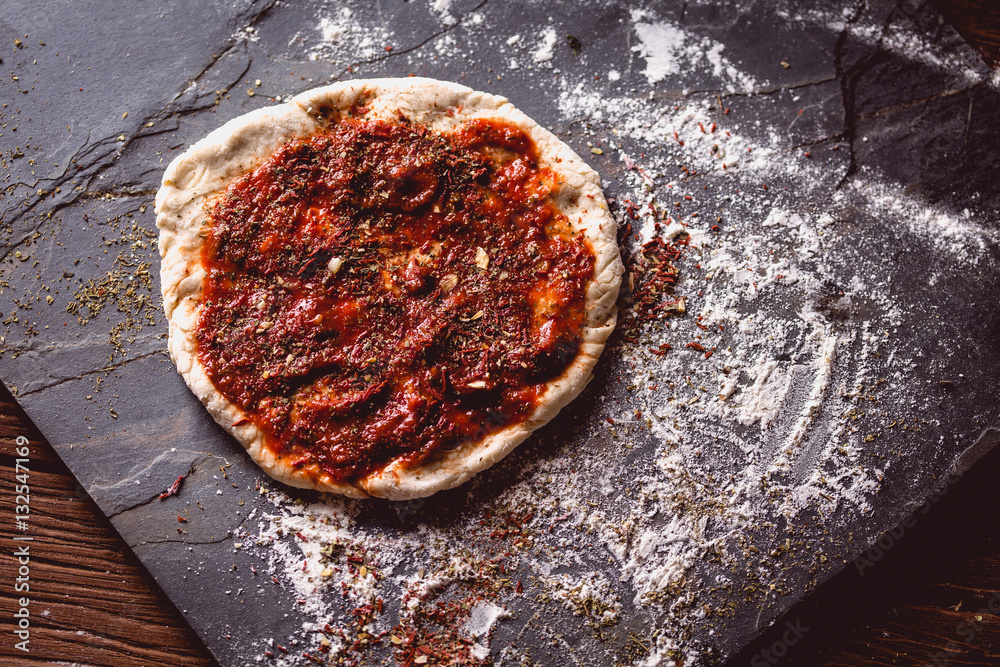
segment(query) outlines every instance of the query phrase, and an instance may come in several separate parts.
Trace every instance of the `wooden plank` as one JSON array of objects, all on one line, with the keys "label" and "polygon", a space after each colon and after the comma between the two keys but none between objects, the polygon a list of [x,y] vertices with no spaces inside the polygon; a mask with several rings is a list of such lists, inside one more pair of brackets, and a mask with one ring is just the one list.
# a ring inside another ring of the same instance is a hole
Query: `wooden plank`
[{"label": "wooden plank", "polygon": [[[0,617],[0,662],[5,665],[42,665],[64,660],[86,665],[209,666],[215,663],[204,646],[69,472],[5,390],[0,391],[0,527],[5,556],[0,562],[0,580],[3,586],[3,611]],[[30,544],[30,654],[16,650],[14,614],[18,594],[13,590],[18,564],[10,555],[19,543],[13,540],[15,534],[34,537]],[[30,440],[29,484],[31,489],[29,528],[24,534],[14,530],[15,495],[15,440],[20,435]]]},{"label": "wooden plank", "polygon": [[950,24],[956,28],[977,51],[985,61],[993,67],[1000,67],[1000,4],[993,0],[937,0],[934,4]]}]

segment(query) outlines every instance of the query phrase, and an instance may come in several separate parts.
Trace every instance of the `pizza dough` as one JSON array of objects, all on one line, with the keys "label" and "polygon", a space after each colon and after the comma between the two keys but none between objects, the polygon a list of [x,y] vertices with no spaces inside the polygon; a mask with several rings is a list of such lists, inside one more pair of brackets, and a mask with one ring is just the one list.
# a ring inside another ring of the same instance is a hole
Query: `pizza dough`
[{"label": "pizza dough", "polygon": [[[583,390],[615,324],[617,296],[623,271],[616,240],[616,226],[607,209],[597,174],[567,146],[511,105],[505,98],[472,90],[456,84],[421,78],[346,81],[303,93],[284,104],[261,109],[232,120],[192,146],[167,167],[155,203],[160,240],[162,296],[169,323],[169,353],[187,384],[216,420],[244,446],[257,464],[273,477],[292,486],[316,489],[356,497],[375,496],[399,500],[426,496],[460,484],[501,459]],[[211,221],[211,206],[231,184],[255,169],[288,142],[318,134],[342,115],[405,123],[446,135],[473,119],[501,120],[516,125],[534,141],[539,157],[538,166],[556,173],[560,181],[551,196],[575,232],[582,234],[593,253],[593,275],[585,287],[585,318],[576,353],[559,376],[549,380],[528,417],[477,439],[441,449],[417,465],[406,465],[397,459],[356,479],[342,480],[304,470],[266,446],[264,430],[214,386],[199,358],[196,334],[206,277],[201,253]]]}]

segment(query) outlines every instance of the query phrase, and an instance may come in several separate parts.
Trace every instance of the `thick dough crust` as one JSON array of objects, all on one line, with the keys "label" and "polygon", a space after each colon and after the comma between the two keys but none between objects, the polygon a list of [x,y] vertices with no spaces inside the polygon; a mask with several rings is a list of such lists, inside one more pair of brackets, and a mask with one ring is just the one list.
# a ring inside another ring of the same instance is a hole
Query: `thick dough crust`
[{"label": "thick dough crust", "polygon": [[[169,321],[169,353],[190,388],[217,421],[244,446],[257,464],[273,477],[289,485],[358,497],[375,496],[398,500],[422,497],[457,486],[501,459],[581,392],[592,376],[592,370],[616,322],[616,303],[623,270],[616,239],[616,226],[609,213],[597,173],[567,146],[510,104],[505,98],[472,90],[461,85],[424,78],[353,80],[308,91],[283,104],[255,111],[230,121],[195,144],[169,164],[155,199],[161,261],[161,285],[165,311]],[[197,358],[194,328],[198,317],[204,274],[200,252],[209,215],[205,200],[222,191],[243,174],[256,168],[285,142],[320,130],[330,117],[361,103],[368,109],[364,117],[394,120],[399,112],[435,131],[448,131],[472,118],[500,118],[517,124],[531,136],[540,151],[540,166],[557,172],[563,180],[556,201],[575,229],[583,231],[595,254],[595,272],[586,294],[587,320],[580,351],[561,376],[550,382],[530,418],[453,450],[439,453],[423,465],[407,468],[396,462],[351,484],[314,479],[286,463],[263,445],[263,433],[235,406],[216,390]]]}]

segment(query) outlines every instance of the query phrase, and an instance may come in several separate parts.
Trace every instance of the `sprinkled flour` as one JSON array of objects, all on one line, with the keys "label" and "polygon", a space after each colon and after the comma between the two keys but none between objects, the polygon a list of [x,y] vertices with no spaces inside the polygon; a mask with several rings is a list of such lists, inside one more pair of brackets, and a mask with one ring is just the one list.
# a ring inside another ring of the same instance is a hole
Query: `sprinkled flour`
[{"label": "sprinkled flour", "polygon": [[557,36],[554,28],[545,28],[539,35],[539,43],[532,55],[532,59],[537,63],[546,63],[552,60],[555,46],[557,41]]}]

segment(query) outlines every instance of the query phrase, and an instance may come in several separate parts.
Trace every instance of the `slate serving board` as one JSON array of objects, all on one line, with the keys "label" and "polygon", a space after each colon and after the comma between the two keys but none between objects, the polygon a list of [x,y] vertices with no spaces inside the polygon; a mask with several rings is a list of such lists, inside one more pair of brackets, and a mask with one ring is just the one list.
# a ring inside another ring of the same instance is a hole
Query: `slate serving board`
[{"label": "slate serving board", "polygon": [[[164,167],[178,152],[231,117],[338,77],[427,75],[501,93],[593,162],[622,224],[645,225],[643,205],[686,221],[699,249],[676,260],[689,313],[627,339],[617,336],[586,394],[536,438],[473,484],[420,503],[367,502],[342,508],[353,531],[404,556],[391,574],[411,578],[454,550],[495,555],[496,539],[467,530],[512,501],[502,489],[543,484],[541,477],[580,466],[567,502],[593,497],[593,510],[572,506],[578,523],[634,524],[661,541],[647,562],[630,539],[619,554],[611,537],[585,538],[526,519],[534,552],[505,556],[529,592],[493,591],[510,615],[494,624],[489,647],[497,662],[608,664],[721,662],[966,468],[997,440],[1000,341],[996,303],[1000,289],[996,80],[928,5],[863,3],[798,10],[793,3],[448,3],[169,3],[123,10],[108,2],[56,13],[25,2],[0,7],[3,83],[0,138],[3,162],[0,374],[20,403],[223,665],[259,659],[305,662],[317,655],[316,614],[263,545],[233,548],[260,535],[262,516],[283,511],[256,469],[191,396],[165,355],[165,326],[159,307],[152,199]],[[571,605],[545,603],[545,577],[597,572],[617,602],[618,620],[595,632]],[[772,246],[797,280],[786,287],[775,274],[711,261],[744,241]],[[709,121],[736,138],[724,148],[768,155],[760,162],[721,157],[695,179]],[[737,372],[735,397],[771,396],[783,411],[729,407],[699,386],[725,381]],[[738,296],[724,304],[740,318],[710,336],[697,326],[729,291]],[[641,566],[683,563],[653,602]],[[399,621],[398,600],[407,582],[386,578],[387,630]],[[449,539],[438,553],[412,549],[426,526]],[[348,622],[352,610],[320,591],[335,622]],[[676,550],[666,538],[674,520],[686,525]],[[717,352],[712,360],[683,346],[696,339]],[[707,508],[715,497],[746,498],[714,513]],[[679,493],[682,501],[643,494],[646,486]],[[623,419],[636,411],[653,414],[657,426]],[[785,393],[768,394],[768,373],[786,383]],[[633,235],[624,241],[631,267],[640,253]],[[160,494],[183,475],[180,493],[164,500]],[[385,645],[359,654],[372,660],[393,650]],[[669,341],[669,361],[648,349]],[[681,375],[692,389],[666,390]],[[572,564],[547,551],[572,551]],[[634,389],[638,366],[647,389]]]}]

